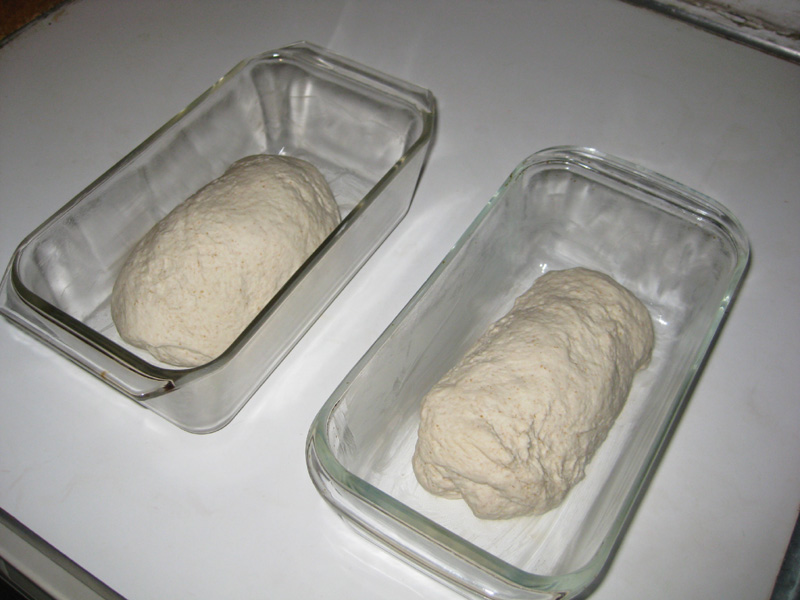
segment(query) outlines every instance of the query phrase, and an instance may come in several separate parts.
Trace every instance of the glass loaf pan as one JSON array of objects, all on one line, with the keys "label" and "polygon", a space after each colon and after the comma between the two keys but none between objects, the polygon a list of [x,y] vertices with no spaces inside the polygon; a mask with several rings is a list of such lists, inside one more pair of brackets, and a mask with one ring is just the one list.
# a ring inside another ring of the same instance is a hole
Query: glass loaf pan
[{"label": "glass loaf pan", "polygon": [[[319,412],[309,431],[307,454],[309,472],[320,493],[357,529],[404,559],[469,596],[493,598],[570,598],[588,588],[600,575],[627,522],[741,280],[749,258],[749,241],[735,218],[718,203],[654,173],[590,149],[558,148],[537,153],[520,164],[406,307],[346,377]],[[626,406],[587,469],[587,477],[574,488],[559,507],[543,515],[487,522],[474,517],[463,501],[434,497],[419,486],[411,468],[421,399],[491,323],[510,309],[514,299],[547,270],[583,266],[606,272],[635,293],[650,310],[657,333],[652,364],[637,375]]]},{"label": "glass loaf pan", "polygon": [[[2,280],[0,312],[124,394],[190,432],[211,432],[228,423],[407,212],[432,139],[437,114],[431,92],[380,73],[304,41],[241,62],[201,96],[33,232],[19,245]],[[156,362],[150,355],[121,341],[110,318],[109,299],[114,280],[127,253],[149,228],[200,187],[222,174],[237,158],[256,153],[288,154],[316,164],[328,181],[344,218],[340,225],[220,358],[198,368],[178,369]]]}]

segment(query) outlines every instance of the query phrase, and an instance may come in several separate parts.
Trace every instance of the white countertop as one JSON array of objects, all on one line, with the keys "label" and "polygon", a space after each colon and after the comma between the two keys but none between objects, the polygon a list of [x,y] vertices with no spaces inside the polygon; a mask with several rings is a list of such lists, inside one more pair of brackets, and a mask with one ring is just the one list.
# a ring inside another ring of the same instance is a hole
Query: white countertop
[{"label": "white countertop", "polygon": [[189,435],[123,397],[8,323],[0,319],[0,507],[125,598],[298,598],[359,599],[456,598],[456,594],[362,539],[328,507],[312,485],[305,466],[305,435],[315,414],[339,382],[414,293],[518,161],[539,149],[564,144],[591,146],[665,174],[722,202],[738,216],[750,236],[753,250],[749,273],[647,492],[606,575],[592,595],[593,600],[629,598],[768,598],[796,518],[800,495],[800,234],[800,66],[616,0],[486,1],[171,2],[78,0],[33,26],[0,49],[0,261],[4,266],[23,237],[243,58],[302,39],[433,90],[439,105],[438,135],[408,216],[230,425],[211,435]]}]

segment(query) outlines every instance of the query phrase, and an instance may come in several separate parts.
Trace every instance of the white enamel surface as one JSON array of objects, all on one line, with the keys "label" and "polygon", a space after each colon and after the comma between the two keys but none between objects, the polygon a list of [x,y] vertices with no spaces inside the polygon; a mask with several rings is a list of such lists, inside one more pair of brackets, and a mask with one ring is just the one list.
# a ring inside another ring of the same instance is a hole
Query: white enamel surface
[{"label": "white enamel surface", "polygon": [[800,167],[800,67],[619,1],[421,2],[108,2],[76,0],[0,48],[0,258],[4,267],[19,240],[243,58],[302,39],[432,90],[439,101],[438,135],[408,216],[229,426],[205,437],[186,433],[124,398],[3,320],[0,325],[0,506],[126,598],[456,598],[454,593],[373,546],[340,521],[315,490],[305,469],[306,432],[315,414],[347,372],[415,292],[511,170],[521,159],[544,147],[567,144],[591,146],[651,168],[723,202],[742,222],[754,246],[750,270],[667,450],[615,558],[591,598],[768,598],[795,520],[799,499],[800,407],[799,235],[800,211],[796,180]]}]

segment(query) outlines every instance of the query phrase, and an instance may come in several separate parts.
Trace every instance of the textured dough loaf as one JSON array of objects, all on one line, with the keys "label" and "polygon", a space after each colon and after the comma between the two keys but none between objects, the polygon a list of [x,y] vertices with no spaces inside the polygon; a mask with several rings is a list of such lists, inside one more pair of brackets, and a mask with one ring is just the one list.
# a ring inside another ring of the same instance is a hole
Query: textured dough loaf
[{"label": "textured dough loaf", "polygon": [[120,336],[131,344],[145,349],[158,359],[173,365],[187,367],[203,364],[218,356],[228,347],[341,220],[338,207],[322,174],[308,162],[286,156],[254,155],[238,160],[224,174],[201,189],[158,222],[140,241],[128,257],[116,280],[111,297],[111,314]]},{"label": "textured dough loaf", "polygon": [[605,437],[625,402],[635,372],[649,362],[654,340],[652,321],[645,306],[629,291],[604,274],[581,268],[548,272],[517,300],[511,311],[493,325],[425,397],[421,410],[421,422],[412,466],[419,482],[429,492],[451,498],[463,498],[478,518],[499,519],[546,512],[559,504],[573,485],[583,479],[585,467]]}]

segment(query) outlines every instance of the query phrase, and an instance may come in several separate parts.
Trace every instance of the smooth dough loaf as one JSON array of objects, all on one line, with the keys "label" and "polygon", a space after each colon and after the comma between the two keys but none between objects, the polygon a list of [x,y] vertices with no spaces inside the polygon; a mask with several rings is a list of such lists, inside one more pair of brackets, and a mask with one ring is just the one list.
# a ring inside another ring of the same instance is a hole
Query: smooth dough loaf
[{"label": "smooth dough loaf", "polygon": [[228,347],[340,221],[339,209],[322,174],[308,162],[286,156],[254,155],[238,160],[224,174],[201,189],[158,222],[140,241],[130,254],[116,279],[111,298],[111,314],[120,336],[132,345],[143,348],[165,363],[185,367],[201,365],[215,358]]},{"label": "smooth dough loaf", "polygon": [[654,341],[653,323],[645,306],[629,291],[604,274],[581,268],[545,273],[518,299],[510,312],[494,324],[424,398],[413,468],[419,483],[430,492],[450,498],[463,498],[478,518],[501,519],[530,514],[541,514],[557,506],[584,474],[585,467],[606,436],[626,400],[634,373],[649,362]]}]

